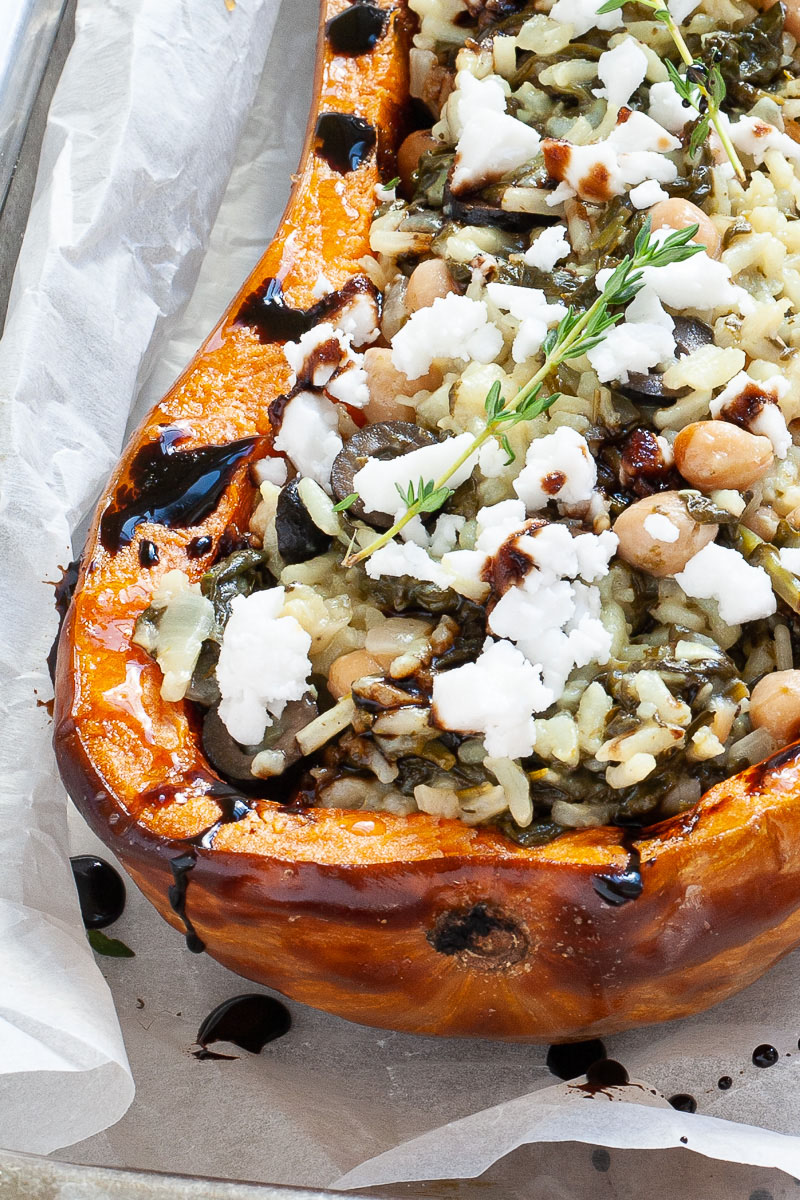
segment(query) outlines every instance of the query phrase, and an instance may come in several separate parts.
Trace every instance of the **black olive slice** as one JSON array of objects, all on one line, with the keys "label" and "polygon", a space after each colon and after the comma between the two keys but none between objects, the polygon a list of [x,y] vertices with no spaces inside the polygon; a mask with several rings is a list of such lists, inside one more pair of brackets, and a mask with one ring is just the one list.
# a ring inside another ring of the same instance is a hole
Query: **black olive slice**
[{"label": "black olive slice", "polygon": [[281,751],[285,757],[284,770],[300,760],[302,756],[296,741],[296,734],[313,720],[318,714],[317,704],[307,695],[301,701],[288,702],[280,719],[267,729],[259,745],[243,746],[234,739],[220,718],[217,705],[207,711],[203,724],[202,735],[203,751],[210,765],[228,780],[255,782],[251,767],[256,755],[265,750]]},{"label": "black olive slice", "polygon": [[315,524],[299,493],[298,481],[295,477],[282,488],[277,501],[275,524],[279,552],[287,564],[301,563],[326,552],[330,546],[332,539]]},{"label": "black olive slice", "polygon": [[[663,372],[652,371],[646,374],[630,374],[626,385],[616,385],[615,390],[634,402],[646,406],[660,406],[676,400],[688,392],[688,388],[673,389],[665,386],[663,382]],[[676,357],[680,358],[705,345],[712,344],[714,339],[713,330],[698,319],[674,316],[674,334],[676,346]]]},{"label": "black olive slice", "polygon": [[[337,501],[341,501],[357,490],[354,483],[355,474],[365,465],[368,457],[386,461],[420,448],[436,444],[438,438],[410,421],[381,422],[366,426],[351,437],[334,461],[331,474],[331,486]],[[349,509],[350,513],[377,528],[389,528],[392,524],[392,515],[371,512],[367,515],[362,502],[358,500]]]},{"label": "black olive slice", "polygon": [[468,194],[462,197],[453,194],[448,181],[445,186],[443,212],[446,217],[472,226],[493,227],[509,233],[526,233],[543,223],[541,216],[523,212],[507,211],[496,204],[492,204],[482,197]]}]

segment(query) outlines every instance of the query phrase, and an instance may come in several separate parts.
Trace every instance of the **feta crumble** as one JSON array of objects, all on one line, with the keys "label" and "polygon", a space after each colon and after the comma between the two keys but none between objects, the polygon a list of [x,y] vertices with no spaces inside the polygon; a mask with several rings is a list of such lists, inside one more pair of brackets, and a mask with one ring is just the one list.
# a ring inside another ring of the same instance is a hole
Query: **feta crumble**
[{"label": "feta crumble", "polygon": [[712,417],[726,419],[744,427],[754,434],[767,437],[772,443],[776,457],[784,460],[792,444],[792,439],[779,405],[780,401],[789,389],[789,382],[782,376],[776,374],[763,381],[754,380],[747,372],[743,371],[733,377],[722,391],[708,405]]},{"label": "feta crumble", "polygon": [[503,347],[502,333],[489,321],[486,303],[453,293],[445,297],[437,298],[431,306],[417,310],[392,339],[392,364],[412,381],[428,372],[434,360],[438,358],[447,358],[488,363],[497,357]]},{"label": "feta crumble", "polygon": [[779,558],[781,566],[795,576],[800,577],[800,548],[792,548],[786,547],[779,550]]},{"label": "feta crumble", "polygon": [[602,6],[603,0],[557,0],[549,12],[550,18],[572,27],[572,37],[577,38],[594,28],[608,31],[616,29],[624,24],[620,10],[602,14],[597,11]]},{"label": "feta crumble", "polygon": [[359,347],[370,344],[380,336],[379,311],[375,296],[362,292],[356,294],[343,305],[335,315],[333,319],[338,328],[349,337],[353,346]]},{"label": "feta crumble", "polygon": [[524,254],[523,258],[526,264],[545,272],[552,271],[556,263],[569,256],[571,249],[567,236],[567,231],[565,226],[561,224],[555,224],[543,230]]},{"label": "feta crumble", "polygon": [[301,391],[290,399],[284,410],[278,435],[274,443],[275,449],[288,457],[299,474],[312,478],[330,493],[330,476],[333,462],[344,444],[338,433],[338,418],[335,405],[325,397],[308,391]]},{"label": "feta crumble", "polygon": [[629,198],[634,207],[639,210],[649,208],[661,201],[669,198],[669,193],[663,189],[655,179],[646,179],[644,182],[632,188],[629,193]]},{"label": "feta crumble", "polygon": [[452,192],[457,195],[481,187],[522,166],[534,158],[539,149],[541,138],[537,131],[520,120],[507,114],[484,109],[469,118],[457,143],[455,162],[450,184]]},{"label": "feta crumble", "polygon": [[567,313],[567,308],[561,304],[548,302],[543,291],[535,288],[494,282],[487,285],[487,293],[490,300],[500,309],[508,312],[521,323],[512,345],[512,357],[515,362],[522,363],[539,351],[549,330],[557,325]]},{"label": "feta crumble", "polygon": [[669,543],[677,541],[680,535],[680,530],[665,514],[653,513],[646,517],[643,523],[645,530],[654,540]]},{"label": "feta crumble", "polygon": [[624,320],[609,330],[603,340],[586,354],[601,383],[613,380],[626,384],[630,373],[645,373],[659,364],[672,359],[675,351],[674,322],[664,310],[654,290],[647,286],[642,288],[627,307]]},{"label": "feta crumble", "polygon": [[525,504],[528,511],[538,511],[551,500],[570,505],[588,501],[591,497],[597,480],[597,467],[584,437],[568,426],[562,426],[553,433],[533,441],[527,451],[526,464],[513,484],[515,492]]},{"label": "feta crumble", "polygon": [[647,57],[640,45],[634,38],[627,36],[612,49],[601,54],[598,62],[597,73],[603,87],[593,90],[593,95],[606,99],[610,108],[616,110],[626,104],[645,78],[648,62]]},{"label": "feta crumble", "polygon": [[431,582],[443,589],[450,587],[453,579],[451,572],[434,561],[425,549],[412,541],[401,543],[393,539],[385,546],[376,551],[367,559],[365,564],[367,575],[374,580],[383,577],[399,577],[408,576],[417,580]]},{"label": "feta crumble", "polygon": [[743,116],[737,121],[728,123],[728,131],[731,139],[737,150],[752,157],[756,166],[762,165],[768,150],[776,149],[788,159],[800,159],[800,145],[787,134],[782,132],[769,122],[752,116]]},{"label": "feta crumble", "polygon": [[686,125],[696,114],[692,108],[684,106],[683,101],[670,80],[652,84],[649,91],[648,115],[671,133],[676,134],[681,133]]},{"label": "feta crumble", "polygon": [[243,745],[256,745],[261,741],[267,728],[280,718],[288,702],[301,699],[307,690],[311,665],[308,655],[312,639],[293,616],[281,615],[285,598],[285,588],[277,587],[233,598],[230,617],[225,627],[216,673],[221,695],[219,715],[232,737]]},{"label": "feta crumble", "polygon": [[[723,263],[709,257],[704,249],[688,259],[659,267],[647,266],[642,269],[642,279],[664,305],[679,311],[690,310],[709,312],[717,310],[750,312],[756,304],[745,290],[732,282],[730,269]],[[596,283],[598,291],[602,291],[612,272],[609,267],[597,272]],[[652,233],[652,242],[664,241],[673,231],[667,228],[662,228]]]},{"label": "feta crumble", "polygon": [[533,713],[544,711],[553,701],[552,693],[543,685],[539,672],[510,642],[487,640],[477,661],[434,676],[433,685],[433,714],[435,723],[442,728],[482,735],[488,756],[504,758],[522,758],[532,754],[535,741]]},{"label": "feta crumble", "polygon": [[[451,466],[474,441],[472,434],[465,433],[387,460],[371,458],[354,474],[353,489],[361,498],[366,513],[378,513],[390,515],[406,511],[398,491],[398,486],[405,494],[410,484],[417,486],[420,479],[435,480],[448,471]],[[478,460],[478,454],[476,450],[454,473],[448,481],[448,487],[455,489],[468,479]]]},{"label": "feta crumble", "polygon": [[329,397],[357,408],[364,408],[369,402],[369,392],[363,356],[353,351],[349,335],[328,322],[323,322],[302,334],[297,342],[288,341],[283,348],[284,355],[294,374],[291,382],[293,387],[298,380],[313,387],[323,389]]},{"label": "feta crumble", "polygon": [[712,542],[691,558],[682,572],[676,574],[675,579],[687,596],[699,599],[713,599],[717,601],[722,620],[732,625],[768,617],[776,611],[776,601],[767,572],[763,568],[750,565],[738,551],[720,546]]}]

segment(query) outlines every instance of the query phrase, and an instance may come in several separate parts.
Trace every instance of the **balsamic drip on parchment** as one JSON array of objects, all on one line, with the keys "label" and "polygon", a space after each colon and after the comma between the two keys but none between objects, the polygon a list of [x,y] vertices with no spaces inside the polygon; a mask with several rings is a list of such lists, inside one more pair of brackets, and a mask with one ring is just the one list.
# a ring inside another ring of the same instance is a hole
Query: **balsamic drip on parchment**
[{"label": "balsamic drip on parchment", "polygon": [[121,484],[103,514],[100,523],[100,539],[107,551],[115,552],[132,541],[136,528],[145,521],[172,527],[190,527],[199,524],[215,509],[237,466],[251,454],[258,438],[249,437],[223,445],[210,445],[182,451],[175,446],[187,436],[184,430],[166,426],[156,440],[145,445],[135,455],[129,471],[129,480]]},{"label": "balsamic drip on parchment", "polygon": [[236,317],[236,323],[253,329],[264,343],[281,343],[297,339],[318,324],[329,319],[358,295],[368,295],[380,306],[380,298],[376,288],[366,276],[357,276],[347,281],[342,288],[323,297],[308,309],[294,308],[287,303],[283,295],[281,281],[272,277],[265,279],[258,289],[245,299]]},{"label": "balsamic drip on parchment", "polygon": [[58,628],[52,645],[46,660],[51,681],[55,683],[55,675],[58,646],[61,630],[77,583],[81,562],[80,557],[62,569],[62,577],[54,586],[54,602],[58,618]]},{"label": "balsamic drip on parchment", "polygon": [[286,1034],[291,1026],[291,1015],[285,1005],[273,997],[258,992],[236,996],[220,1004],[202,1022],[196,1040],[200,1048],[193,1055],[200,1060],[213,1059],[228,1059],[236,1057],[208,1050],[209,1043],[224,1042],[235,1045],[253,1054],[259,1054],[266,1044]]},{"label": "balsamic drip on parchment", "polygon": [[126,901],[126,889],[122,878],[112,865],[95,855],[80,855],[71,857],[70,861],[77,890],[83,923],[86,929],[101,929],[115,922],[122,914]]},{"label": "balsamic drip on parchment", "polygon": [[697,1101],[691,1094],[685,1093],[680,1093],[669,1097],[668,1103],[675,1109],[683,1112],[694,1113],[697,1109]]},{"label": "balsamic drip on parchment", "polygon": [[623,869],[612,873],[604,873],[593,876],[592,885],[597,894],[607,903],[614,906],[620,906],[639,897],[643,889],[643,882],[641,874],[641,860],[639,852],[633,843],[640,830],[636,828],[626,828],[623,833],[622,845],[628,851],[628,861]]},{"label": "balsamic drip on parchment", "polygon": [[326,34],[329,44],[335,53],[356,56],[367,53],[372,50],[384,32],[388,12],[376,5],[368,3],[359,3],[331,18],[326,25]]},{"label": "balsamic drip on parchment", "polygon": [[326,112],[318,117],[315,129],[315,150],[318,155],[326,160],[333,170],[345,175],[361,166],[375,148],[377,140],[376,130],[371,124],[362,118],[350,113]]},{"label": "balsamic drip on parchment", "polygon": [[585,1075],[593,1064],[607,1059],[606,1049],[602,1041],[595,1039],[594,1040],[572,1043],[551,1045],[547,1051],[546,1064],[551,1073],[560,1079],[566,1081]]},{"label": "balsamic drip on parchment", "polygon": [[753,1050],[752,1061],[754,1065],[760,1068],[768,1068],[774,1066],[778,1061],[780,1056],[778,1050],[773,1046],[769,1044],[761,1044]]},{"label": "balsamic drip on parchment", "polygon": [[252,810],[244,796],[230,786],[219,781],[212,784],[207,794],[215,799],[223,812],[218,820],[206,830],[190,838],[182,839],[187,850],[169,861],[174,883],[168,888],[168,900],[173,910],[183,923],[187,948],[195,954],[205,951],[205,945],[195,929],[186,911],[187,894],[191,873],[197,862],[196,849],[211,849],[221,827],[243,820]]}]

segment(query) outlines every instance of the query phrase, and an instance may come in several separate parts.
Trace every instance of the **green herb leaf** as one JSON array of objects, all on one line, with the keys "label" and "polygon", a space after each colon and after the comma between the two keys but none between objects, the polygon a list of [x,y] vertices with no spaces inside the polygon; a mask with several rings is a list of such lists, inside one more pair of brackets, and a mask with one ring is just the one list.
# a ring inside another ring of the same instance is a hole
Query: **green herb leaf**
[{"label": "green herb leaf", "polygon": [[596,10],[599,15],[613,12],[622,9],[627,0],[607,0],[601,7]]},{"label": "green herb leaf", "polygon": [[350,508],[359,498],[357,491],[349,494],[339,502],[333,506],[334,511],[339,512],[343,512]]},{"label": "green herb leaf", "polygon": [[396,176],[391,180],[381,185],[384,190],[391,190],[395,188],[399,185],[400,181],[400,177]]},{"label": "green herb leaf", "polygon": [[395,487],[408,509],[415,507],[418,513],[431,513],[436,511],[444,505],[453,493],[453,490],[445,486],[436,488],[433,480],[426,481],[420,478],[416,491],[413,483],[409,484],[405,493],[400,485],[396,483]]},{"label": "green herb leaf", "polygon": [[485,402],[485,408],[489,422],[497,420],[502,411],[504,404],[501,394],[500,380],[496,380],[492,385],[487,395]]},{"label": "green herb leaf", "polygon": [[507,456],[505,464],[507,466],[514,462],[516,458],[516,455],[511,446],[506,434],[502,434],[498,440],[500,444]]},{"label": "green herb leaf", "polygon": [[94,951],[103,956],[119,958],[134,958],[136,953],[120,940],[109,937],[99,929],[89,929],[87,933],[87,938]]}]

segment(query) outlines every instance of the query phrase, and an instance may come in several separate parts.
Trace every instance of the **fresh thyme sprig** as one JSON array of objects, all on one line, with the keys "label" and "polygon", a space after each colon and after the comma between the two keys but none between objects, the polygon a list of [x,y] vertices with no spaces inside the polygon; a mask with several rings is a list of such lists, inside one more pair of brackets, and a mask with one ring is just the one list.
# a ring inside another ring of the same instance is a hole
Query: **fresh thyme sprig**
[{"label": "fresh thyme sprig", "polygon": [[582,313],[570,307],[555,329],[548,334],[542,346],[544,357],[542,365],[508,403],[502,400],[499,380],[492,385],[485,402],[487,422],[484,429],[438,479],[431,481],[420,479],[417,488],[411,483],[406,491],[396,485],[407,509],[386,532],[355,554],[348,552],[343,565],[352,566],[388,544],[416,515],[438,511],[452,494],[449,482],[459,469],[491,439],[498,440],[512,462],[514,456],[506,434],[515,425],[532,420],[547,410],[560,397],[558,392],[543,394],[545,380],[560,364],[583,355],[603,341],[608,331],[622,319],[625,307],[643,286],[643,268],[659,267],[686,260],[705,248],[690,243],[698,230],[697,224],[679,230],[658,241],[652,239],[650,221],[647,217],[635,240],[633,253],[623,259],[608,277],[598,298]]},{"label": "fresh thyme sprig", "polygon": [[[656,19],[667,28],[686,68],[686,76],[681,76],[670,60],[664,60],[672,82],[685,105],[694,108],[700,116],[700,120],[693,133],[690,144],[690,157],[694,155],[708,134],[709,126],[713,127],[739,180],[744,183],[746,178],[744,169],[721,117],[721,107],[726,95],[726,86],[719,67],[715,64],[710,68],[693,57],[686,43],[680,28],[667,8],[658,0],[635,0],[652,11]],[[598,15],[621,10],[629,0],[607,0],[598,10]]]}]

